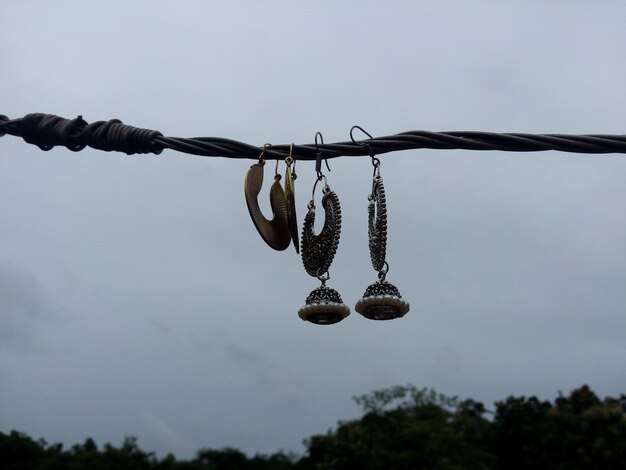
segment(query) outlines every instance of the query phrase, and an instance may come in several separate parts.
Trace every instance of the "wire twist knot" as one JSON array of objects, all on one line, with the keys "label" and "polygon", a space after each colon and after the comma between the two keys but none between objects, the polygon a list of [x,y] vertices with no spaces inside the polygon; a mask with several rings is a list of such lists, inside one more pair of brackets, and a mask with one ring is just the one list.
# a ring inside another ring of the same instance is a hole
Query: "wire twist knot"
[{"label": "wire twist knot", "polygon": [[7,123],[9,122],[9,118],[5,115],[0,114],[0,137],[6,135],[6,132],[2,130],[4,126],[3,127],[3,123]]},{"label": "wire twist knot", "polygon": [[130,155],[140,153],[160,154],[164,148],[156,142],[156,138],[164,136],[159,131],[134,127],[124,124],[119,120],[100,121],[89,124],[80,116],[71,120],[48,114],[34,113],[25,116],[22,121],[22,137],[28,143],[36,145],[41,149],[47,151],[56,146],[63,146],[73,151],[80,151],[87,146],[104,151],[119,151]]}]

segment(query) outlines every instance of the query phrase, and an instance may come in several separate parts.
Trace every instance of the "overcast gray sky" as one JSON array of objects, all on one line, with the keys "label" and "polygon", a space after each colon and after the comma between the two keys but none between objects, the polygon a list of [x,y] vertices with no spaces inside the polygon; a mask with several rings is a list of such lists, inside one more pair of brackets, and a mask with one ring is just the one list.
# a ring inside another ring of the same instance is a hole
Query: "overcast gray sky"
[{"label": "overcast gray sky", "polygon": [[[389,209],[388,276],[412,306],[403,320],[373,323],[354,313],[338,325],[321,327],[301,322],[296,312],[318,282],[306,274],[294,251],[275,252],[264,244],[249,219],[242,191],[243,178],[252,161],[196,157],[165,150],[160,156],[133,156],[89,150],[74,153],[62,148],[46,152],[8,135],[0,143],[0,430],[17,429],[52,442],[77,443],[91,435],[100,444],[136,434],[142,448],[189,458],[200,447],[234,446],[248,452],[303,451],[301,440],[359,414],[351,396],[406,382],[491,403],[513,393],[552,398],[586,382],[602,396],[626,392],[626,156],[421,150],[386,154],[381,158]],[[221,136],[252,143],[310,143],[319,130],[327,142],[347,140],[350,127],[357,123],[376,136],[414,129],[623,134],[626,130],[626,3],[620,1],[243,2],[158,1],[46,2],[4,0],[0,22],[0,112],[14,118],[39,111],[94,121],[115,118],[173,136]],[[328,181],[341,200],[344,224],[330,284],[351,308],[374,279],[367,246],[367,195],[371,186],[371,164],[367,158],[332,159]],[[313,163],[299,163],[296,193],[301,224],[314,179]],[[267,210],[267,184],[260,200]]]}]

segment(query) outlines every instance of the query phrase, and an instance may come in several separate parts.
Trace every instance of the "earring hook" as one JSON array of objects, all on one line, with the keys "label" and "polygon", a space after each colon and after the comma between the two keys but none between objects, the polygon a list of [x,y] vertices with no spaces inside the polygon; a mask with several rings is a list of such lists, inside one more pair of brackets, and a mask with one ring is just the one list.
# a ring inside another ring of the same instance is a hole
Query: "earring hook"
[{"label": "earring hook", "polygon": [[297,177],[296,172],[296,160],[294,156],[293,155],[293,149],[294,145],[292,142],[290,145],[289,155],[285,158],[285,162],[288,167],[290,167],[293,163],[292,177],[293,175],[294,181]]},{"label": "earring hook", "polygon": [[368,143],[364,142],[360,142],[356,141],[353,135],[354,130],[357,129],[364,133],[371,139],[373,139],[372,135],[370,134],[361,127],[355,124],[350,130],[350,135],[351,141],[355,144],[359,145],[366,149],[369,153],[371,158],[372,164],[376,170],[380,165],[380,160],[377,158],[375,153],[372,148]]},{"label": "earring hook", "polygon": [[[318,145],[318,135],[321,141],[321,144],[324,144],[323,135],[318,131],[315,135],[316,157],[316,172],[319,180],[323,176],[321,172],[321,167],[322,153]],[[330,173],[331,171],[327,159],[324,159],[327,168]]]},{"label": "earring hook", "polygon": [[271,148],[271,144],[269,143],[265,143],[262,148],[262,150],[258,160],[261,165],[264,165],[265,163],[265,154],[267,149]]},{"label": "earring hook", "polygon": [[353,135],[354,129],[358,129],[365,134],[371,139],[373,139],[372,135],[370,134],[366,131],[360,126],[356,125],[353,125],[350,131],[350,136],[353,143],[361,145],[365,145],[367,144],[357,142],[354,138]]},{"label": "earring hook", "polygon": [[285,162],[287,165],[291,165],[294,161],[293,154],[293,148],[294,144],[292,142],[290,145],[289,155],[286,157]]},{"label": "earring hook", "polygon": [[[317,177],[312,190],[312,195],[310,204],[314,205],[315,191],[318,183],[323,180],[324,182],[324,186],[323,190],[328,187],[326,176],[322,173],[321,168],[322,156],[322,152],[319,148],[318,137],[322,144],[324,144],[323,135],[318,131],[315,135],[316,159],[316,165],[315,169],[316,171]],[[327,159],[324,159],[326,163],[326,166],[329,172],[331,171],[329,167]]]}]

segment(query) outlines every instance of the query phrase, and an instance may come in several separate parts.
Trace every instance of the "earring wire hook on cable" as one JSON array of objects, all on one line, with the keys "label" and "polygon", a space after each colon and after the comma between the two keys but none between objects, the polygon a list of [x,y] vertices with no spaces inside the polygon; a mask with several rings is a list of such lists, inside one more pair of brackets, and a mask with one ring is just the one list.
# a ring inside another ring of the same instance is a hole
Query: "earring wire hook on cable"
[{"label": "earring wire hook on cable", "polygon": [[284,160],[288,167],[289,166],[293,165],[292,175],[294,180],[297,178],[296,169],[296,160],[294,156],[293,155],[293,149],[294,145],[295,144],[291,143],[288,157]]},{"label": "earring wire hook on cable", "polygon": [[[321,165],[322,153],[319,148],[318,137],[319,136],[322,145],[324,144],[323,135],[318,130],[315,135],[316,158],[316,171],[319,179],[322,176],[321,171]],[[328,162],[327,158],[324,159],[327,168],[330,173],[331,171]]]},{"label": "earring wire hook on cable", "polygon": [[361,126],[355,125],[350,130],[350,135],[351,141],[355,144],[359,145],[368,150],[372,161],[372,165],[377,169],[378,169],[380,165],[380,161],[377,157],[370,144],[369,143],[356,141],[353,135],[354,130],[357,129],[364,133],[371,139],[373,139],[372,135],[365,131]]},{"label": "earring wire hook on cable", "polygon": [[[323,190],[328,187],[326,176],[322,173],[321,169],[322,155],[322,151],[319,149],[318,136],[322,144],[324,144],[322,133],[318,131],[315,135],[316,157],[316,164],[315,171],[316,169],[317,178],[314,184],[312,191],[312,195],[311,202],[313,202],[316,188],[318,183],[322,180],[324,180],[324,186]],[[327,159],[324,159],[327,168],[329,172],[331,171],[328,163]]]}]

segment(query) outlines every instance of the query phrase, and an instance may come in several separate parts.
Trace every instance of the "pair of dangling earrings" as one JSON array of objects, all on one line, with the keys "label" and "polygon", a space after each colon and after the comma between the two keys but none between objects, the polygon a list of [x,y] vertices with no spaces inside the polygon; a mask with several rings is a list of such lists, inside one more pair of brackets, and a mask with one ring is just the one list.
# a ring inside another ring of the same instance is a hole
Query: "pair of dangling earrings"
[{"label": "pair of dangling earrings", "polygon": [[295,180],[297,176],[295,172],[295,162],[292,155],[293,145],[292,143],[289,156],[285,160],[286,165],[285,184],[284,190],[280,183],[281,176],[278,172],[278,162],[277,160],[274,181],[270,190],[270,204],[274,216],[270,221],[264,217],[258,203],[258,196],[263,184],[263,170],[265,163],[265,154],[270,145],[265,144],[257,163],[251,166],[246,175],[244,182],[244,192],[247,205],[252,220],[260,235],[267,244],[274,249],[280,251],[287,249],[293,241],[296,252],[299,253],[299,248],[295,198]]},{"label": "pair of dangling earrings", "polygon": [[[331,189],[321,169],[322,154],[318,146],[318,135],[323,145],[323,139],[320,132],[315,135],[316,153],[316,177],[302,231],[302,260],[306,273],[320,280],[321,285],[311,292],[298,312],[301,319],[317,324],[334,324],[348,317],[350,310],[336,290],[325,285],[330,278],[329,269],[337,250],[341,232],[341,209],[338,197]],[[402,317],[409,311],[409,304],[404,300],[395,286],[385,280],[389,267],[386,260],[387,218],[385,193],[380,170],[380,161],[367,143],[361,145],[369,151],[374,169],[371,192],[368,198],[368,223],[369,249],[373,267],[378,273],[378,280],[367,288],[363,296],[355,305],[355,310],[368,319],[384,320]],[[275,181],[270,191],[270,203],[275,217],[270,221],[263,216],[257,202],[263,179],[265,145],[257,164],[251,166],[244,183],[244,190],[249,211],[254,224],[264,240],[274,249],[285,250],[292,241],[298,253],[298,240],[294,193],[295,167],[291,146],[289,155],[285,161],[287,165],[284,191],[280,185],[281,177],[276,170]],[[314,227],[316,214],[315,190],[322,180],[322,205],[325,213],[324,226],[319,234],[315,234]],[[358,126],[354,126],[350,132],[352,142],[357,143],[351,135],[356,127],[372,138],[368,133]],[[294,163],[294,171],[290,170]]]}]

